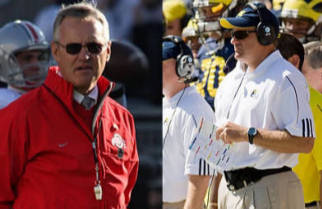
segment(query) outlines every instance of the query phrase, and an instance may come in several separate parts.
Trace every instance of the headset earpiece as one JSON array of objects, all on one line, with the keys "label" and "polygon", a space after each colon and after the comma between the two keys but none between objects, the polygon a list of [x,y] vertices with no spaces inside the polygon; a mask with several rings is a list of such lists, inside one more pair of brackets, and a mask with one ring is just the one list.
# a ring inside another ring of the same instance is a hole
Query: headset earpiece
[{"label": "headset earpiece", "polygon": [[249,3],[248,6],[249,6],[256,11],[258,15],[260,20],[256,28],[256,32],[258,41],[263,45],[268,45],[274,42],[274,41],[277,37],[278,30],[276,33],[274,26],[272,24],[272,23],[265,21],[265,16],[264,14],[266,9],[265,5],[261,4],[258,4],[258,6],[252,3]]},{"label": "headset earpiece", "polygon": [[268,25],[261,24],[257,26],[257,35],[259,42],[263,45],[268,45],[272,43],[273,43],[276,38],[276,33],[273,27]]},{"label": "headset earpiece", "polygon": [[187,79],[191,79],[191,76],[193,72],[194,68],[193,64],[193,60],[191,56],[189,55],[184,55],[177,59],[176,69],[178,77],[183,77]]},{"label": "headset earpiece", "polygon": [[176,36],[170,35],[163,38],[163,41],[170,41],[176,44],[180,48],[180,52],[178,56],[176,58],[176,73],[180,78],[184,78],[185,81],[190,80],[192,77],[194,69],[194,65],[193,58],[188,52],[187,54],[185,48],[184,50],[185,44],[182,39],[178,36]]}]

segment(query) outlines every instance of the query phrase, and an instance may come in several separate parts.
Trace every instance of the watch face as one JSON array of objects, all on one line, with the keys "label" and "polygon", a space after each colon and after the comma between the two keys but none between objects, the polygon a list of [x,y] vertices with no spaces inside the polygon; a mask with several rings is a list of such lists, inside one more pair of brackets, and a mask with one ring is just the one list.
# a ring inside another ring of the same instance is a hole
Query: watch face
[{"label": "watch face", "polygon": [[257,131],[255,128],[251,127],[250,129],[249,127],[248,134],[253,136],[256,135]]}]

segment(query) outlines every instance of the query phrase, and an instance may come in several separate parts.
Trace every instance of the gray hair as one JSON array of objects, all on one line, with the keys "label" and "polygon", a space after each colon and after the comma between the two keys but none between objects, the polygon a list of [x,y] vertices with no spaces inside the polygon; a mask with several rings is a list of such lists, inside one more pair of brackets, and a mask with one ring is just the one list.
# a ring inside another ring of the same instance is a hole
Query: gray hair
[{"label": "gray hair", "polygon": [[318,41],[313,41],[315,42],[310,42],[304,45],[305,52],[305,56],[307,60],[309,65],[314,69],[317,69],[322,67],[322,58],[321,60],[322,54],[322,42]]},{"label": "gray hair", "polygon": [[53,28],[53,39],[58,42],[59,36],[59,28],[61,24],[66,17],[73,17],[82,19],[83,18],[89,17],[93,17],[100,22],[103,26],[106,36],[104,37],[108,40],[110,39],[109,34],[109,26],[107,21],[103,13],[94,6],[93,4],[84,1],[82,2],[73,4],[65,6],[63,5],[58,14],[56,17]]}]

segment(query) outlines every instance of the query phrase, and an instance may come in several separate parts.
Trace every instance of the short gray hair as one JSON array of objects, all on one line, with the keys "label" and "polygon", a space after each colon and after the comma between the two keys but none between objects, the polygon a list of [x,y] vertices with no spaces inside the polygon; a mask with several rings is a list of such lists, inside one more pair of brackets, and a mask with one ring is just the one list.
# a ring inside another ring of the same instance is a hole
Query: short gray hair
[{"label": "short gray hair", "polygon": [[54,41],[58,41],[59,37],[59,28],[61,24],[66,17],[73,17],[82,19],[83,18],[89,17],[93,17],[100,22],[103,26],[106,36],[105,38],[108,40],[110,39],[109,34],[109,26],[105,16],[104,15],[101,11],[96,8],[93,4],[83,1],[83,2],[72,4],[66,6],[62,5],[62,7],[56,17],[53,28],[53,37]]},{"label": "short gray hair", "polygon": [[322,58],[321,60],[322,54],[322,42],[318,41],[314,41],[316,42],[310,42],[304,45],[305,52],[305,56],[307,60],[309,65],[314,69],[317,69],[322,67]]}]

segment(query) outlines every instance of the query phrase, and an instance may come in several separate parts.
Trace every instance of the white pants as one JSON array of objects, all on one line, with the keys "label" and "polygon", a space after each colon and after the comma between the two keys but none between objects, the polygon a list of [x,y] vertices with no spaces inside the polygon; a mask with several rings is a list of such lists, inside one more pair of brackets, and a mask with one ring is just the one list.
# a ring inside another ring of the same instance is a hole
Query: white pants
[{"label": "white pants", "polygon": [[263,178],[254,184],[248,186],[233,192],[228,190],[226,181],[224,177],[221,180],[218,193],[218,208],[221,209],[304,209],[305,207],[302,186],[299,179],[297,177],[292,171],[287,171],[289,172],[284,172],[267,176]]}]

